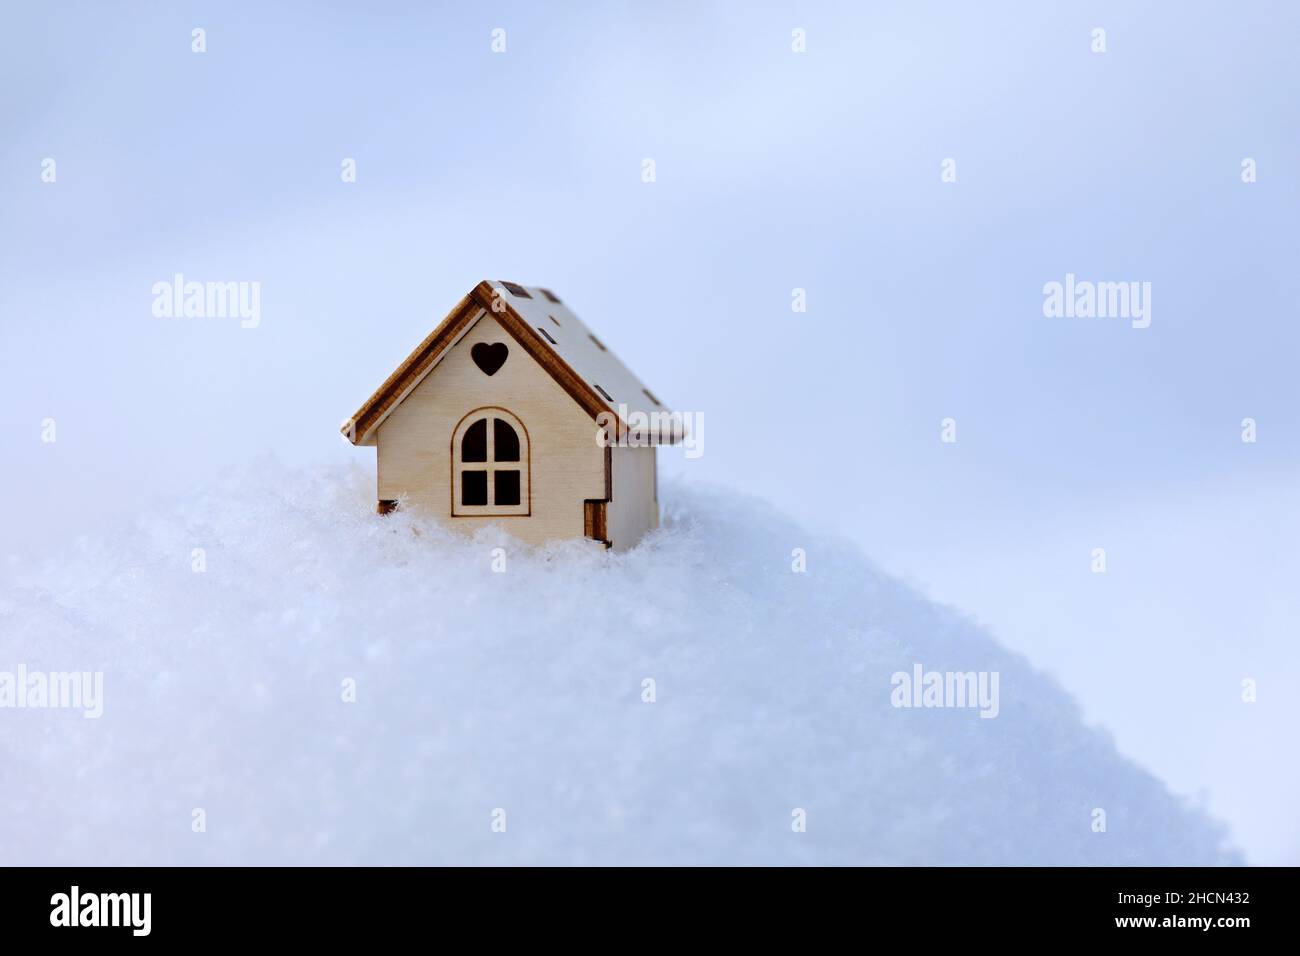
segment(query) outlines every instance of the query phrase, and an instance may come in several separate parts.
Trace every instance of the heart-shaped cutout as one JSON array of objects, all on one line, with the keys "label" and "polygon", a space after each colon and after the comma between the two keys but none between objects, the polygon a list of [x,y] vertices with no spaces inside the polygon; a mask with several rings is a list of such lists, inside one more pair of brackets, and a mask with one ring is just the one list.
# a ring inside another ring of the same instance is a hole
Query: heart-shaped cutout
[{"label": "heart-shaped cutout", "polygon": [[488,376],[494,375],[504,364],[508,356],[508,347],[503,343],[476,343],[471,350],[471,356],[476,365]]}]

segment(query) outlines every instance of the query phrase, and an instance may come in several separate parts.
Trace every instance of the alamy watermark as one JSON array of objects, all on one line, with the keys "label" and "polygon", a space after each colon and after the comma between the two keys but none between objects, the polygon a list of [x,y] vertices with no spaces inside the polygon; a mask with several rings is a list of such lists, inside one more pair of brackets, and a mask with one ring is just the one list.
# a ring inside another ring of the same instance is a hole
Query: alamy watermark
[{"label": "alamy watermark", "polygon": [[242,328],[251,329],[260,326],[260,281],[203,282],[186,280],[179,272],[172,279],[155,282],[151,289],[153,297],[152,314],[159,318],[238,318]]},{"label": "alamy watermark", "polygon": [[896,708],[978,708],[980,718],[996,718],[1000,710],[999,695],[999,672],[981,672],[926,671],[920,663],[915,663],[911,672],[897,671],[891,677],[891,705]]},{"label": "alamy watermark", "polygon": [[[630,409],[626,403],[617,405],[617,412],[603,411],[596,416],[596,442],[601,447],[638,447],[665,444],[681,444],[688,459],[699,458],[703,455],[704,427],[704,416],[703,412],[661,411],[648,412]],[[620,427],[621,421],[626,427]]]},{"label": "alamy watermark", "polygon": [[1111,318],[1130,319],[1132,328],[1146,329],[1151,323],[1151,281],[1102,281],[1076,280],[1074,273],[1067,273],[1064,282],[1050,281],[1043,285],[1043,316],[1051,318]]},{"label": "alamy watermark", "polygon": [[135,937],[149,936],[151,929],[151,892],[95,893],[81,891],[79,885],[72,885],[69,892],[53,894],[50,899],[51,911],[48,919],[52,927],[129,927]]},{"label": "alamy watermark", "polygon": [[29,671],[25,664],[19,663],[16,672],[0,671],[0,709],[12,708],[25,709],[82,709],[84,718],[95,719],[103,714],[103,672],[53,672]]}]

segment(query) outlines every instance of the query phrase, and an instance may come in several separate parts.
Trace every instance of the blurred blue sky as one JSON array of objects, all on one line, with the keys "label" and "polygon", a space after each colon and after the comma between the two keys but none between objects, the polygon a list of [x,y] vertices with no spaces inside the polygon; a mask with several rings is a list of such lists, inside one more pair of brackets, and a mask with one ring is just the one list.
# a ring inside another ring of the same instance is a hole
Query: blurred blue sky
[{"label": "blurred blue sky", "polygon": [[[1288,3],[906,3],[414,4],[6,3],[0,36],[0,557],[41,552],[269,451],[288,462],[367,460],[336,428],[476,281],[494,277],[553,287],[662,398],[707,417],[705,456],[661,455],[664,472],[757,493],[812,527],[835,529],[929,594],[960,606],[1062,681],[1128,753],[1227,819],[1256,862],[1300,862],[1297,613],[1300,435],[1295,222],[1300,194],[1300,8]],[[262,283],[262,322],[154,319],[150,286],[179,271],[190,279]],[[1151,328],[1113,319],[1044,319],[1042,286],[1066,276],[1153,284]],[[1241,678],[1259,680],[1259,703],[1240,703]],[[1090,574],[1091,548],[1107,548],[1108,573]],[[1241,443],[1240,419],[1257,419],[1259,442]],[[942,418],[957,419],[958,443],[939,442]],[[192,28],[207,29],[207,53],[191,53]],[[1242,158],[1257,160],[1258,182],[1241,182]],[[1092,28],[1105,27],[1107,52],[1090,52]],[[340,181],[343,158],[357,159],[357,183]],[[807,53],[791,53],[792,29],[807,30]],[[807,289],[808,312],[791,312],[793,288]],[[956,159],[957,183],[941,183],[940,162]],[[57,420],[58,442],[39,442],[46,417]],[[44,158],[57,160],[57,183],[41,183]],[[495,27],[506,29],[507,53],[489,49]],[[656,160],[657,182],[640,181],[645,157]]]}]

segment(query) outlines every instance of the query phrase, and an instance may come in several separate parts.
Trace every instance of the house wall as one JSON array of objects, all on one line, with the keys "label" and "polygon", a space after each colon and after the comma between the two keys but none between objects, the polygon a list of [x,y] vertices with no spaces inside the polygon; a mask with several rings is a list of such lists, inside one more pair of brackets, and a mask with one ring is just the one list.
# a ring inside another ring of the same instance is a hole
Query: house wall
[{"label": "house wall", "polygon": [[[584,499],[603,499],[606,494],[604,450],[596,442],[596,424],[487,312],[379,426],[377,435],[378,497],[382,500],[407,496],[407,507],[427,511],[453,528],[469,532],[494,522],[525,543],[539,544],[549,540],[584,536]],[[451,516],[451,439],[456,426],[470,410],[493,405],[508,409],[523,423],[529,438],[531,515],[525,516]],[[470,349],[478,342],[505,344],[510,349],[505,364],[492,376],[485,375],[471,359]],[[645,515],[645,504],[631,508],[631,514]],[[630,531],[641,517],[622,525]],[[633,449],[614,449],[616,462],[619,452]]]},{"label": "house wall", "polygon": [[657,448],[647,447],[612,447],[612,484],[613,498],[607,508],[607,533],[615,550],[624,550],[632,546],[647,532],[659,525],[659,511],[656,486]]}]

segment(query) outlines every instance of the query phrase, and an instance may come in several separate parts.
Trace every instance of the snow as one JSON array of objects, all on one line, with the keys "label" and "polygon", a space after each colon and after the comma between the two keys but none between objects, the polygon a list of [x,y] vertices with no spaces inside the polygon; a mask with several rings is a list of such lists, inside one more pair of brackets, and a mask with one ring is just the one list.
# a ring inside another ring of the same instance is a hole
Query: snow
[{"label": "snow", "polygon": [[[75,710],[0,709],[0,860],[7,864],[419,863],[1188,864],[1239,862],[1220,825],[1118,754],[1105,732],[1084,726],[1068,694],[958,613],[935,605],[873,567],[850,543],[816,538],[732,491],[664,482],[665,526],[625,555],[577,542],[529,551],[496,529],[462,540],[420,514],[374,515],[372,475],[365,469],[297,471],[268,460],[102,537],[86,537],[47,563],[10,559],[0,592],[0,670],[104,671],[104,714],[96,721]],[[999,672],[1000,710],[993,720],[968,709],[902,709],[891,706],[891,675],[913,669]],[[807,551],[807,573],[791,571],[793,548]],[[795,808],[806,811],[806,833],[791,829]],[[1105,809],[1106,832],[1093,832],[1094,808]],[[492,570],[496,547],[505,548],[505,573]],[[655,680],[655,702],[642,701],[644,679]],[[355,680],[356,702],[343,701],[344,680]],[[193,831],[194,809],[204,810],[206,830]],[[202,549],[207,570],[193,571],[194,549]]]}]

